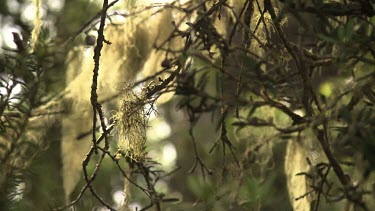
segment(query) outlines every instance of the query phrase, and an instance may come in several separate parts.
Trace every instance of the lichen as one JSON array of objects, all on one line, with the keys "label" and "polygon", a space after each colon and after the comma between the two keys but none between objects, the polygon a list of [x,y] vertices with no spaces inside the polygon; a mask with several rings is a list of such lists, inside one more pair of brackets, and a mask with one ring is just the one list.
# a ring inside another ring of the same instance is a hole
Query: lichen
[{"label": "lichen", "polygon": [[31,50],[33,51],[35,48],[37,43],[41,28],[42,24],[41,13],[42,0],[34,0],[35,10],[35,16],[33,22],[34,27],[31,34]]},{"label": "lichen", "polygon": [[118,149],[117,158],[121,155],[129,158],[137,162],[142,162],[145,158],[146,128],[146,122],[145,113],[143,107],[142,101],[142,97],[138,95],[128,88],[124,93],[120,108],[113,118],[117,122],[119,134]]}]

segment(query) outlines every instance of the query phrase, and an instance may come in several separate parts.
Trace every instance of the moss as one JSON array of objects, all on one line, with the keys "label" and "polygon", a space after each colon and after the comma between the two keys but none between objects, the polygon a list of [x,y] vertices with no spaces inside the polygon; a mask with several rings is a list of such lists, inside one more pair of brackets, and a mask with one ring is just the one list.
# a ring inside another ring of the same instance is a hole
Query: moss
[{"label": "moss", "polygon": [[35,17],[33,22],[34,26],[34,27],[31,34],[31,50],[33,51],[35,48],[37,43],[41,28],[42,24],[41,13],[42,0],[34,0],[33,2],[35,6]]},{"label": "moss", "polygon": [[118,154],[128,157],[137,162],[144,161],[146,153],[145,154],[146,132],[146,122],[144,110],[142,104],[137,102],[141,102],[142,98],[133,92],[131,89],[126,90],[122,101],[121,106],[118,112],[113,118],[118,122],[119,135],[118,150]]}]

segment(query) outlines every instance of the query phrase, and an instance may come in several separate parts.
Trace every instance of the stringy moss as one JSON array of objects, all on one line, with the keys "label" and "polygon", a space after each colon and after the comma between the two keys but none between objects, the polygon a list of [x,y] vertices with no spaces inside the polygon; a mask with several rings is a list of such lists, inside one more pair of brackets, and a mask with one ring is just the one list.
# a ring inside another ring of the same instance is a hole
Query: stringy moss
[{"label": "stringy moss", "polygon": [[[148,11],[137,16],[126,18],[123,24],[108,24],[105,30],[105,37],[113,44],[109,45],[104,44],[101,54],[97,93],[99,102],[105,102],[102,107],[110,109],[120,108],[124,101],[112,98],[120,92],[124,93],[124,84],[133,81],[138,73],[145,72],[146,66],[149,76],[159,69],[153,65],[148,65],[150,61],[158,61],[156,57],[160,57],[152,49],[153,43],[157,40],[165,40],[170,33],[171,29],[167,28],[171,26],[171,19],[168,19],[170,11],[164,11],[150,18]],[[82,166],[82,160],[85,156],[89,147],[92,142],[90,136],[83,137],[80,141],[76,141],[76,137],[90,130],[92,125],[92,110],[90,102],[91,82],[93,66],[93,47],[83,46],[83,42],[81,46],[76,46],[69,54],[67,60],[67,72],[66,81],[69,83],[62,101],[64,106],[64,110],[68,110],[70,115],[62,120],[63,129],[62,140],[61,142],[63,165],[64,189],[66,193],[66,198],[69,198],[81,176]],[[144,156],[141,142],[145,140],[144,129],[137,128],[141,135],[137,136],[131,135],[126,135],[130,129],[123,128],[122,136],[118,146],[119,151],[118,158],[130,153],[126,150],[136,149],[133,158],[141,160]],[[133,140],[138,139],[140,143],[139,147],[126,147],[134,144],[126,143],[128,136]],[[126,117],[127,114],[121,114],[120,111],[117,115],[119,127],[121,123],[121,116]],[[129,100],[125,94],[122,99],[131,102],[137,101],[135,97]],[[137,129],[132,126],[133,133],[137,133]],[[138,111],[142,113],[143,106],[140,106]],[[138,118],[142,125],[142,118]],[[130,123],[135,120],[129,120]]]},{"label": "stringy moss", "polygon": [[146,128],[146,121],[145,114],[142,102],[142,98],[129,89],[125,91],[125,93],[121,103],[121,106],[114,118],[117,121],[119,133],[118,152],[116,156],[118,159],[121,155],[131,159],[137,162],[142,162],[145,158]]},{"label": "stringy moss", "polygon": [[41,12],[42,0],[34,0],[35,10],[35,17],[33,21],[34,27],[31,34],[31,50],[33,51],[35,48],[36,44],[38,40],[38,37],[40,33],[41,25],[42,27]]}]

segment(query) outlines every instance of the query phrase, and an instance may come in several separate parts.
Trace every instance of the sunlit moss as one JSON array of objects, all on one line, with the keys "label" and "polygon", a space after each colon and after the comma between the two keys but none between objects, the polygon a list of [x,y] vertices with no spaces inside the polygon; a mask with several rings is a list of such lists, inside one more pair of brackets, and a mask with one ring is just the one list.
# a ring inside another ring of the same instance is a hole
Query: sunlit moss
[{"label": "sunlit moss", "polygon": [[34,0],[35,10],[35,17],[33,22],[34,26],[34,27],[31,34],[31,50],[34,50],[37,42],[38,40],[38,36],[39,36],[42,24],[41,16],[41,12],[42,0]]},{"label": "sunlit moss", "polygon": [[114,117],[114,118],[118,123],[119,134],[118,151],[119,154],[130,158],[138,162],[143,161],[145,158],[146,129],[146,122],[144,110],[143,105],[138,103],[142,98],[136,94],[131,90],[127,90],[124,95],[121,104],[120,108],[118,112]]},{"label": "sunlit moss", "polygon": [[[144,126],[143,107],[135,105],[139,96],[135,95],[124,88],[124,84],[133,81],[140,72],[146,77],[153,74],[160,69],[160,64],[165,55],[152,49],[153,44],[163,42],[173,29],[172,25],[168,24],[172,18],[170,10],[166,10],[150,17],[151,11],[135,16],[125,18],[124,22],[113,24],[108,23],[104,32],[105,38],[110,41],[111,45],[104,44],[101,54],[97,89],[98,101],[102,103],[104,109],[120,109],[116,116],[119,120],[120,139],[118,144],[119,156],[125,155],[137,161],[141,161],[144,157],[145,130]],[[81,136],[92,129],[92,117],[93,113],[90,101],[92,78],[92,72],[94,67],[93,54],[94,48],[85,46],[83,42],[82,45],[74,47],[67,56],[67,87],[61,99],[57,99],[67,113],[62,122],[62,138],[61,145],[63,165],[64,190],[67,200],[81,177],[82,163],[88,149],[92,143],[90,135]],[[129,115],[130,109],[137,109],[136,113]],[[122,101],[115,97],[121,94],[123,96]],[[78,142],[76,137],[81,137]]]}]

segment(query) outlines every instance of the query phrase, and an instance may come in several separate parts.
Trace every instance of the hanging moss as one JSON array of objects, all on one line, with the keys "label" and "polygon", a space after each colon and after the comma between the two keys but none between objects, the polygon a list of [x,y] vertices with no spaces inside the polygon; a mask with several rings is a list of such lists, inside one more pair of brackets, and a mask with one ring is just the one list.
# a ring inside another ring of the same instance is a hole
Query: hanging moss
[{"label": "hanging moss", "polygon": [[138,102],[142,102],[142,98],[136,94],[131,90],[126,90],[121,103],[121,106],[118,112],[113,118],[118,122],[119,135],[118,148],[118,152],[117,157],[121,155],[128,157],[137,162],[144,161],[146,153],[145,154],[146,132],[146,122],[144,110],[142,104]]},{"label": "hanging moss", "polygon": [[42,0],[34,0],[35,10],[35,17],[33,22],[34,26],[34,27],[31,34],[31,50],[33,51],[35,48],[37,43],[41,28],[42,24],[41,14]]}]

